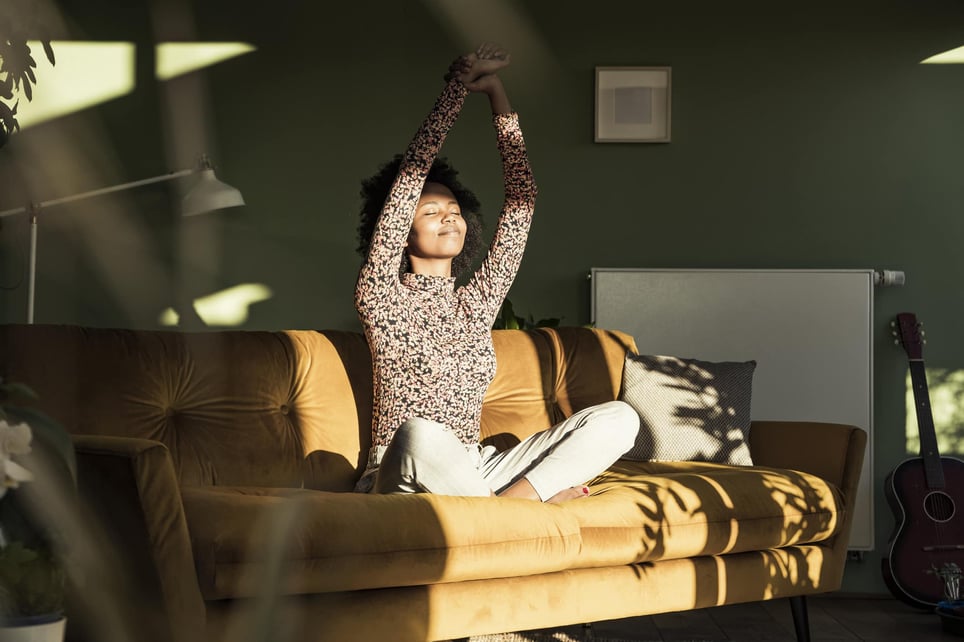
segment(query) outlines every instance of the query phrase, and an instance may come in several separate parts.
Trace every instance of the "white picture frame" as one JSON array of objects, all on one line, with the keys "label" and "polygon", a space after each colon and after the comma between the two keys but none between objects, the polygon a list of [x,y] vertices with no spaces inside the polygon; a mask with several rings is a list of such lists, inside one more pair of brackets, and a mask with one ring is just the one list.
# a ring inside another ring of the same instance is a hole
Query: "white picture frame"
[{"label": "white picture frame", "polygon": [[595,71],[595,118],[594,141],[600,143],[616,142],[667,143],[671,141],[671,107],[672,79],[671,66],[596,66]]}]

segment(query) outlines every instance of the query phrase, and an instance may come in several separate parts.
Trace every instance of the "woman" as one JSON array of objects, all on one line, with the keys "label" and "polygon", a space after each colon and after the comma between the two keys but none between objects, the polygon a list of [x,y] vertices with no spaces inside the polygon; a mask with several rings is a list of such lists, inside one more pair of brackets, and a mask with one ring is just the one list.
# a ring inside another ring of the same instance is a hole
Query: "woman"
[{"label": "woman", "polygon": [[[521,262],[537,195],[519,123],[497,72],[509,64],[509,55],[493,45],[484,45],[475,52],[458,58],[449,68],[444,89],[403,156],[397,160],[397,173],[371,232],[363,217],[360,251],[366,256],[356,284],[355,303],[372,351],[374,376],[373,442],[367,469],[355,489],[364,492],[427,492],[451,495],[521,497],[555,503],[588,495],[584,482],[602,472],[633,445],[640,424],[637,414],[626,404],[616,401],[589,408],[501,453],[479,444],[482,401],[496,368],[491,327]],[[451,167],[435,159],[469,92],[486,94],[491,108],[503,166],[505,202],[486,258],[463,287],[455,288],[457,269],[471,265],[474,255],[471,238],[478,238],[478,201],[458,182]],[[377,176],[363,183],[371,202],[375,186],[385,182]],[[391,163],[379,175],[396,171]]]}]

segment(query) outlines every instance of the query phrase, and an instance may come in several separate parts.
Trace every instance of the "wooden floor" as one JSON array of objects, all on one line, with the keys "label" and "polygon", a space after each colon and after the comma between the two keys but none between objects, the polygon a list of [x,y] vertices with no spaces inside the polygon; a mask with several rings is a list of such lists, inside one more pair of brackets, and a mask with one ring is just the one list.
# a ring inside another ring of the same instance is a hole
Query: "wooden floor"
[{"label": "wooden floor", "polygon": [[[752,641],[795,642],[795,637],[789,603],[785,600],[773,600],[768,602],[718,607],[689,612],[623,619],[594,623],[590,629],[583,627],[570,627],[553,631],[543,630],[543,634],[559,634],[555,639],[588,640],[603,638],[667,642]],[[934,613],[919,611],[889,597],[833,595],[807,598],[811,638],[814,642],[831,641],[875,641],[912,642],[963,641],[963,637],[943,631],[940,618]]]}]

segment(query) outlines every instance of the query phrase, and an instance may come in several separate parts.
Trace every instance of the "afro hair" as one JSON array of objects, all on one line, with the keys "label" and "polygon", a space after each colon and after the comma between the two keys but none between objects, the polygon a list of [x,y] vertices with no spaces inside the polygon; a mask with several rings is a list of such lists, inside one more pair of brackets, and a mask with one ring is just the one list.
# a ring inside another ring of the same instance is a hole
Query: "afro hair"
[{"label": "afro hair", "polygon": [[[482,245],[482,219],[479,202],[475,195],[458,181],[458,171],[444,158],[436,158],[425,181],[442,184],[452,191],[461,208],[462,216],[466,223],[466,233],[462,252],[452,260],[452,275],[458,277],[468,272],[471,268]],[[374,175],[363,180],[360,194],[362,201],[358,230],[358,242],[357,251],[363,258],[367,258],[372,236],[379,216],[399,170],[403,157],[399,153],[390,161],[382,165]],[[408,272],[410,265],[406,253],[400,266],[400,273]]]}]

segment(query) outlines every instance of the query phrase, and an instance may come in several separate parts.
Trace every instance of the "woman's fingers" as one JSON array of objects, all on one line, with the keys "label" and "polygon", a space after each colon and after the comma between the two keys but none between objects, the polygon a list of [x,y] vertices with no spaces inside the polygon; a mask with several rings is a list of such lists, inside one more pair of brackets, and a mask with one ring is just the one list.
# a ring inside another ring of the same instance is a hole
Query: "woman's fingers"
[{"label": "woman's fingers", "polygon": [[475,52],[478,58],[487,60],[508,58],[506,52],[498,45],[494,43],[482,43]]}]

